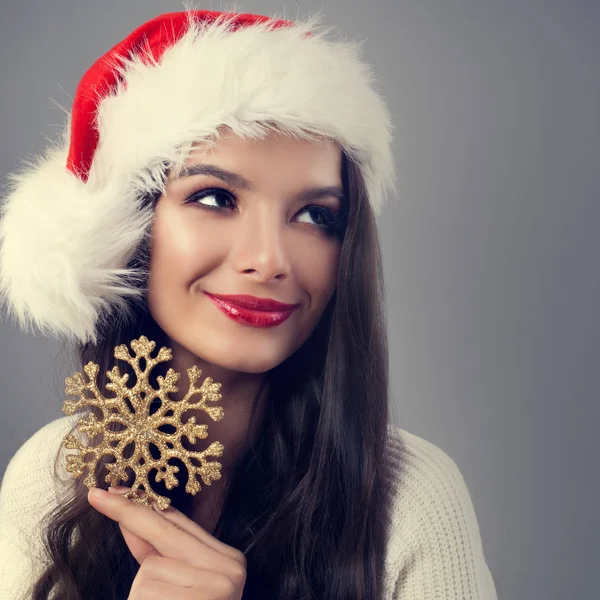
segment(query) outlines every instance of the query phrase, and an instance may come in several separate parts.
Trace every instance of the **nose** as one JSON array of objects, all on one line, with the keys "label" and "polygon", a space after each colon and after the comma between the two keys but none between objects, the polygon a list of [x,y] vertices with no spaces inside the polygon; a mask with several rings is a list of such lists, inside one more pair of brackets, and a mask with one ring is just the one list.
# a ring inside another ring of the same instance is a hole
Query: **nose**
[{"label": "nose", "polygon": [[279,211],[268,207],[248,212],[238,222],[238,228],[236,228],[236,238],[230,256],[231,261],[238,272],[250,275],[257,280],[265,283],[275,279],[284,279],[288,276],[290,269],[290,256],[286,247],[285,224]]}]

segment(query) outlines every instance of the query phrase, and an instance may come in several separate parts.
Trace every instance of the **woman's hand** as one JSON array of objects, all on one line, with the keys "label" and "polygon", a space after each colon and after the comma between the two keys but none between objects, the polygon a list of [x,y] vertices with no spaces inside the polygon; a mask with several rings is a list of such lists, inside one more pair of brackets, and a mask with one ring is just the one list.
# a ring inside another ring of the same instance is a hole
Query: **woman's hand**
[{"label": "woman's hand", "polygon": [[127,546],[140,565],[127,600],[241,600],[246,578],[246,558],[242,552],[219,541],[196,523],[171,506],[166,511],[152,510],[118,495],[129,488],[118,487],[119,491],[105,492],[101,489],[102,496],[96,497],[92,492],[99,488],[93,488],[88,495],[89,502],[97,511],[118,522]]}]

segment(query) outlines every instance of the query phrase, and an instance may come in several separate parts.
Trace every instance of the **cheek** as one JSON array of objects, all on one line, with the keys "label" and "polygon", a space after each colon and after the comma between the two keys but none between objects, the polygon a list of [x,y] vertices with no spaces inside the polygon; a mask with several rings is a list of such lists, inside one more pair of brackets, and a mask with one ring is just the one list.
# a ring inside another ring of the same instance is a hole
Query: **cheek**
[{"label": "cheek", "polygon": [[198,279],[218,266],[222,260],[223,240],[219,241],[214,228],[202,225],[198,220],[182,218],[183,210],[177,214],[166,210],[157,214],[152,229],[152,244],[147,288],[148,292],[147,299],[149,310],[153,317],[164,330],[169,330],[169,325],[177,315],[182,315],[189,311],[193,295],[190,291],[190,286]]},{"label": "cheek", "polygon": [[157,214],[152,230],[152,249],[150,263],[150,270],[149,287],[158,291],[159,285],[168,282],[185,282],[202,275],[204,271],[210,270],[220,254],[219,234],[206,223],[193,219],[185,218],[186,212],[181,210],[177,214],[166,211]]},{"label": "cheek", "polygon": [[321,312],[327,304],[336,288],[340,251],[339,243],[329,240],[320,240],[308,244],[305,238],[300,246],[294,250],[294,271],[301,286],[307,291],[311,298],[311,311]]}]

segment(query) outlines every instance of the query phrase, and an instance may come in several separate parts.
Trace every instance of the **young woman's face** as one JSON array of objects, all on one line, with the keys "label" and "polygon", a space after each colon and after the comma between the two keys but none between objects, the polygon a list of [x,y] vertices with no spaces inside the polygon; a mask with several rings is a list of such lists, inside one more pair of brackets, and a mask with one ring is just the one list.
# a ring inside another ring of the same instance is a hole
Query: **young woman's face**
[{"label": "young woman's face", "polygon": [[[186,170],[177,177],[170,176],[166,191],[158,200],[152,231],[152,248],[148,289],[150,313],[169,338],[172,346],[222,368],[249,373],[263,373],[277,366],[297,350],[313,332],[335,290],[341,240],[327,229],[327,214],[335,215],[341,208],[341,200],[334,192],[311,199],[300,195],[314,188],[333,187],[342,192],[341,148],[326,139],[317,143],[292,139],[274,131],[264,140],[245,140],[226,130],[212,150],[198,145],[186,161]],[[299,305],[286,320],[272,327],[259,327],[231,318],[206,294],[227,295],[243,294]],[[211,165],[234,174],[237,181],[227,183],[213,174],[189,174],[190,169],[200,165]]]}]

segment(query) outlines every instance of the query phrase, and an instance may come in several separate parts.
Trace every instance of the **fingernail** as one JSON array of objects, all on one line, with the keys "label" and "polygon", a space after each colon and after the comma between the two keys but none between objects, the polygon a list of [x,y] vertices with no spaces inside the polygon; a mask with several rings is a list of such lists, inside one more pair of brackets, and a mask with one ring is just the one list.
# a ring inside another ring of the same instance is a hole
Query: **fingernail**
[{"label": "fingernail", "polygon": [[94,487],[89,490],[89,496],[91,497],[100,499],[105,497],[107,492],[100,488]]},{"label": "fingernail", "polygon": [[159,508],[154,500],[152,500],[151,503],[153,509],[160,514],[167,514],[165,513],[173,514],[175,513],[182,514],[181,512],[170,504],[166,509],[162,510]]},{"label": "fingernail", "polygon": [[125,492],[130,490],[131,488],[123,486],[110,486],[107,491],[113,494],[121,494]]}]

